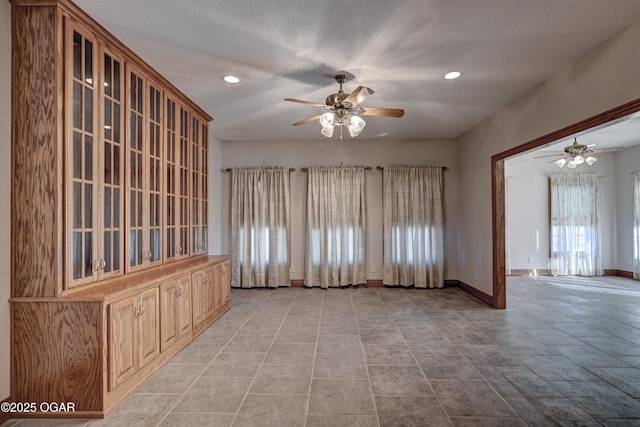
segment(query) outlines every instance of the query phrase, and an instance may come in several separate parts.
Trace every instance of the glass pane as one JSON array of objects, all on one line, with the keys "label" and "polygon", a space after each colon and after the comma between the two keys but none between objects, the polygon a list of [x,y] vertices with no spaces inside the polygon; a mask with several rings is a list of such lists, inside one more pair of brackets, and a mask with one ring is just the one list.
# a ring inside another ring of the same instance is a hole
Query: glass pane
[{"label": "glass pane", "polygon": [[120,147],[118,146],[114,146],[113,151],[113,184],[117,186],[121,185],[120,184]]},{"label": "glass pane", "polygon": [[143,239],[142,234],[142,230],[138,230],[136,239],[138,243],[137,246],[137,264],[140,265],[142,264],[142,243]]},{"label": "glass pane", "polygon": [[137,149],[137,130],[136,121],[137,117],[134,111],[133,113],[133,110],[130,114],[130,148],[133,149]]},{"label": "glass pane", "polygon": [[104,106],[104,135],[105,139],[112,140],[112,101],[105,99]]},{"label": "glass pane", "polygon": [[119,228],[120,226],[120,191],[118,188],[114,188],[113,191],[113,227],[115,228]]},{"label": "glass pane", "polygon": [[143,138],[143,122],[140,118],[137,122],[137,146],[139,150],[143,150],[142,136]]},{"label": "glass pane", "polygon": [[73,278],[78,279],[82,277],[83,266],[82,247],[82,232],[73,232],[73,261]]},{"label": "glass pane", "polygon": [[73,134],[73,178],[82,179],[82,166],[83,162],[82,155],[82,134],[75,132]]},{"label": "glass pane", "polygon": [[143,215],[142,206],[142,194],[140,193],[137,199],[137,213],[138,217],[137,218],[137,222],[138,226],[141,226],[142,224],[142,213]]},{"label": "glass pane", "polygon": [[112,233],[109,231],[104,232],[104,258],[105,262],[104,271],[109,272],[111,271],[112,261],[112,256],[111,237]]},{"label": "glass pane", "polygon": [[77,82],[73,82],[73,127],[78,129],[82,129],[82,85]]},{"label": "glass pane", "polygon": [[85,82],[91,86],[93,85],[93,70],[92,65],[93,67],[92,60],[93,62],[92,44],[90,41],[85,39],[85,77],[84,75]]},{"label": "glass pane", "polygon": [[92,232],[84,232],[84,245],[85,261],[84,259],[85,270],[84,277],[91,277],[92,275],[93,262],[92,245]]},{"label": "glass pane", "polygon": [[119,101],[121,99],[120,96],[120,63],[116,61],[114,61],[113,76],[113,97],[114,99]]},{"label": "glass pane", "polygon": [[160,259],[160,230],[156,228],[153,232],[151,244],[152,248],[150,251],[152,254],[152,261],[156,261]]},{"label": "glass pane", "polygon": [[93,187],[92,184],[85,184],[84,189],[85,187],[84,211],[85,209],[85,221],[84,228],[93,228],[92,215],[93,211],[92,200],[92,191]]},{"label": "glass pane", "polygon": [[208,234],[208,229],[205,225],[203,228],[202,226],[202,234],[201,238],[202,242],[202,247],[203,251],[206,251],[207,249],[207,243],[208,239],[207,232]]},{"label": "glass pane", "polygon": [[111,144],[105,141],[104,148],[104,178],[105,184],[111,184],[112,180],[112,155]]},{"label": "glass pane", "polygon": [[130,83],[131,85],[130,89],[131,95],[130,93],[131,110],[134,110],[133,111],[137,110],[137,99],[135,95],[136,93],[136,86],[137,82],[135,74],[131,74],[130,79],[131,79]]},{"label": "glass pane", "polygon": [[120,266],[119,262],[120,258],[120,242],[119,235],[120,235],[119,231],[114,231],[113,234],[113,256],[112,261],[113,267],[113,271],[118,271],[120,270]]},{"label": "glass pane", "polygon": [[91,136],[85,136],[84,164],[85,171],[84,172],[84,180],[93,180],[93,141]]},{"label": "glass pane", "polygon": [[136,223],[135,221],[137,217],[135,210],[137,206],[136,200],[137,194],[136,190],[131,190],[130,199],[129,214],[130,212],[130,223],[132,227],[136,227]]},{"label": "glass pane", "polygon": [[93,132],[92,124],[93,116],[92,106],[93,100],[93,90],[89,88],[85,88],[85,93],[84,116],[84,129],[89,133]]},{"label": "glass pane", "polygon": [[80,34],[74,31],[73,38],[73,77],[79,80],[82,80],[82,38]]},{"label": "glass pane", "polygon": [[143,171],[143,165],[142,154],[138,153],[137,156],[137,187],[141,189],[143,186],[143,179],[142,175]]},{"label": "glass pane", "polygon": [[112,224],[112,204],[111,187],[105,187],[104,190],[104,227],[107,229],[111,228]]},{"label": "glass pane", "polygon": [[137,98],[138,96],[137,106],[136,110],[141,113],[143,109],[143,94],[142,90],[143,90],[142,80],[138,78],[137,91]]},{"label": "glass pane", "polygon": [[78,182],[74,182],[73,185],[73,228],[78,229],[83,227],[82,216],[82,184]]},{"label": "glass pane", "polygon": [[197,246],[198,244],[198,228],[196,227],[195,226],[192,230],[192,252],[196,253],[198,250]]},{"label": "glass pane", "polygon": [[136,245],[137,247],[137,243],[135,239],[136,231],[131,229],[130,234],[130,255],[129,253],[130,261],[130,266],[134,266],[136,265],[135,260],[136,260],[136,256],[135,255],[137,250]]},{"label": "glass pane", "polygon": [[132,155],[131,157],[130,176],[131,187],[137,188],[136,178],[137,176],[136,170],[137,168],[136,162],[137,158],[135,155]]},{"label": "glass pane", "polygon": [[114,104],[113,107],[113,113],[112,122],[113,120],[112,129],[113,141],[118,143],[119,141],[120,143],[120,132],[121,134],[120,125],[120,105],[118,104]]},{"label": "glass pane", "polygon": [[107,96],[112,96],[112,88],[113,84],[112,79],[112,66],[111,57],[105,54],[104,59],[104,91]]}]

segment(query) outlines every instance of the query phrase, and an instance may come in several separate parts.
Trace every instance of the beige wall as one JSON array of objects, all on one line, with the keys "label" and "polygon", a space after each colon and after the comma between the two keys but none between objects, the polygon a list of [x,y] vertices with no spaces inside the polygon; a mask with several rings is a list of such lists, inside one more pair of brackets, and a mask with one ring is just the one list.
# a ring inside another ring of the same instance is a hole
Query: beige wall
[{"label": "beige wall", "polygon": [[491,156],[531,140],[640,97],[640,86],[637,79],[640,74],[640,57],[637,53],[638,40],[640,40],[640,21],[574,63],[573,63],[539,86],[460,137],[458,162],[459,176],[459,240],[461,244],[459,255],[459,279],[492,296],[492,265]]},{"label": "beige wall", "polygon": [[0,193],[0,236],[4,236],[0,241],[0,400],[10,396],[10,365],[9,361],[10,335],[9,322],[10,272],[10,210],[11,200],[10,171],[11,163],[10,159],[11,145],[11,4],[7,1],[0,1],[0,101],[0,154]]},{"label": "beige wall", "polygon": [[209,206],[208,224],[209,226],[209,243],[208,252],[213,255],[222,254],[221,247],[221,216],[222,210],[220,209],[221,203],[222,178],[221,167],[222,162],[221,155],[222,143],[213,136],[214,131],[213,127],[215,123],[210,123],[209,134],[209,192],[208,196]]},{"label": "beige wall", "polygon": [[[297,171],[291,173],[291,229],[292,279],[303,279],[305,228],[306,173],[300,171],[300,167],[339,165],[341,161],[346,165],[373,166],[366,174],[366,194],[368,211],[367,224],[367,260],[369,280],[382,279],[382,173],[374,167],[395,164],[430,164],[447,166],[451,169],[444,173],[446,234],[445,239],[446,260],[445,279],[456,279],[458,275],[456,228],[457,206],[457,143],[453,140],[358,140],[346,139],[342,141],[334,138],[315,141],[222,142],[222,165],[226,168],[236,166],[278,165],[296,167]],[[224,173],[222,177],[222,210],[221,221],[222,253],[230,253],[230,173]]]}]

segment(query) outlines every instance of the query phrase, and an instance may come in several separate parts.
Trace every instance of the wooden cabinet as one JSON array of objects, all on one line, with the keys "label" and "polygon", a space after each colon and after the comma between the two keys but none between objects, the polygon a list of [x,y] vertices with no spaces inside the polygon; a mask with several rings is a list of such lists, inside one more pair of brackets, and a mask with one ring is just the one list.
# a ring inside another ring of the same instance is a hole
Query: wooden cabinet
[{"label": "wooden cabinet", "polygon": [[191,331],[192,320],[191,305],[191,275],[186,275],[178,279],[173,280],[160,286],[161,294],[161,351],[164,351],[173,345],[183,336]]},{"label": "wooden cabinet", "polygon": [[226,261],[215,265],[214,271],[215,301],[215,310],[223,306],[230,301],[230,287],[226,285],[230,282],[230,265],[228,261]]},{"label": "wooden cabinet", "polygon": [[148,268],[161,263],[162,221],[162,148],[161,138],[162,108],[162,93],[160,86],[135,67],[128,66],[127,93],[128,128],[126,150],[126,164],[129,165],[126,180],[127,187],[126,206],[127,210],[126,221],[127,236],[126,249],[128,256],[128,273],[142,268]]},{"label": "wooden cabinet", "polygon": [[[68,0],[12,0],[12,178],[11,335],[11,397],[13,401],[75,402],[75,417],[101,417],[229,308],[213,273],[228,257],[207,255],[208,178],[208,125],[212,118],[138,56]],[[51,413],[21,414],[36,417],[59,416]]]},{"label": "wooden cabinet", "polygon": [[142,368],[154,359],[160,353],[159,292],[158,287],[153,287],[138,294],[108,305],[109,355],[109,390],[112,390],[124,382],[138,370]]},{"label": "wooden cabinet", "polygon": [[66,96],[69,100],[65,116],[68,139],[66,146],[65,160],[68,165],[65,176],[68,211],[66,233],[69,260],[64,288],[68,289],[122,273],[122,246],[123,168],[123,128],[122,123],[123,105],[123,61],[100,45],[89,31],[68,19],[65,41],[67,55],[64,59]]},{"label": "wooden cabinet", "polygon": [[216,310],[216,291],[214,281],[214,267],[209,267],[193,273],[192,275],[193,291],[193,324],[194,328],[198,326]]}]

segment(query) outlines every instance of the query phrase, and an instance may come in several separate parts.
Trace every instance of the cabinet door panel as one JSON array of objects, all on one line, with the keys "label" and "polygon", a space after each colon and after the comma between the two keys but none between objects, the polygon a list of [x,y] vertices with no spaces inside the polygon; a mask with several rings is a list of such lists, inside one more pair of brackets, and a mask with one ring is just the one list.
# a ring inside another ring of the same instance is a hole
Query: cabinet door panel
[{"label": "cabinet door panel", "polygon": [[178,337],[182,336],[185,334],[190,333],[192,327],[191,298],[191,276],[187,275],[179,279],[178,289],[179,289],[176,307],[176,328]]},{"label": "cabinet door panel", "polygon": [[96,83],[98,79],[94,72],[97,61],[95,42],[88,31],[78,28],[70,23],[68,27],[67,39],[70,55],[66,58],[67,76],[67,96],[71,100],[67,114],[67,120],[70,138],[67,159],[69,166],[67,176],[67,203],[69,215],[67,222],[68,238],[70,242],[68,259],[70,260],[67,274],[66,287],[69,288],[94,281],[98,279],[97,260],[97,240],[95,236],[97,223],[93,216],[97,206],[96,188],[98,180],[96,167],[98,152],[94,142],[97,136],[94,132],[97,116],[94,112],[94,100],[97,96]]},{"label": "cabinet door panel", "polygon": [[109,382],[110,390],[114,389],[120,384],[128,379],[137,369],[137,347],[136,343],[137,335],[137,314],[136,310],[137,302],[137,297],[132,297],[109,305],[109,317],[108,321],[109,337]]},{"label": "cabinet door panel", "polygon": [[150,83],[148,87],[148,149],[146,158],[148,162],[147,188],[146,195],[148,199],[148,216],[147,221],[148,233],[146,253],[146,258],[150,266],[161,263],[162,259],[161,251],[162,247],[162,205],[161,201],[162,193],[162,159],[163,155],[162,138],[162,95],[156,84]]},{"label": "cabinet door panel", "polygon": [[171,261],[176,259],[178,243],[177,234],[177,219],[178,199],[177,194],[178,190],[177,183],[177,160],[178,132],[178,119],[177,114],[179,106],[170,97],[166,97],[165,122],[165,152],[164,192],[165,198],[164,202],[165,210],[165,239],[164,252],[165,260]]},{"label": "cabinet door panel", "polygon": [[144,206],[144,186],[143,177],[145,173],[143,157],[145,149],[144,145],[145,139],[143,134],[144,108],[144,82],[141,76],[132,70],[129,74],[128,86],[129,102],[128,110],[129,122],[129,129],[127,145],[127,157],[129,168],[127,185],[128,189],[127,211],[128,245],[128,271],[135,271],[143,266],[144,236],[143,212]]},{"label": "cabinet door panel", "polygon": [[122,220],[124,203],[123,178],[124,151],[123,146],[124,138],[122,134],[123,129],[121,125],[124,113],[123,100],[124,67],[121,61],[106,51],[103,55],[103,83],[102,87],[103,111],[103,136],[102,143],[103,147],[102,168],[102,232],[100,268],[104,277],[122,274],[123,270],[123,263],[122,236],[124,224]]},{"label": "cabinet door panel", "polygon": [[207,317],[215,311],[216,307],[216,291],[214,271],[214,267],[210,267],[204,270],[205,274],[204,280],[205,284],[206,295],[205,300],[205,317]]},{"label": "cabinet door panel", "polygon": [[161,307],[161,324],[160,328],[161,332],[161,350],[164,351],[172,345],[177,338],[176,315],[175,316],[177,299],[176,295],[177,291],[177,280],[172,281],[164,284],[161,287],[160,303]]},{"label": "cabinet door panel", "polygon": [[141,313],[139,317],[138,342],[138,369],[144,366],[150,361],[154,359],[160,352],[159,295],[158,287],[147,290],[140,295]]},{"label": "cabinet door panel", "polygon": [[201,270],[192,274],[192,313],[193,325],[194,327],[200,324],[205,318],[206,294],[206,284],[204,280],[205,275],[203,270]]}]

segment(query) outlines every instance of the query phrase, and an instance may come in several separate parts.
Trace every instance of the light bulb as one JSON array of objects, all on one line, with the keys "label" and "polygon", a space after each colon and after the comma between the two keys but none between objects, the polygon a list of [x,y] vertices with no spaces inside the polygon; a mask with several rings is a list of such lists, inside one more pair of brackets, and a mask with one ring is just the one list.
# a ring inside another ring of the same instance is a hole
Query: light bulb
[{"label": "light bulb", "polygon": [[591,166],[592,165],[597,161],[597,158],[590,156],[588,156],[585,160],[587,164]]},{"label": "light bulb", "polygon": [[572,160],[570,160],[567,164],[568,168],[569,168],[573,169],[577,167],[577,164]]},{"label": "light bulb", "polygon": [[580,165],[580,164],[584,163],[584,157],[583,157],[579,155],[575,156],[573,160],[576,165]]},{"label": "light bulb", "polygon": [[561,168],[566,164],[567,160],[565,158],[561,158],[553,162],[560,168]]}]

